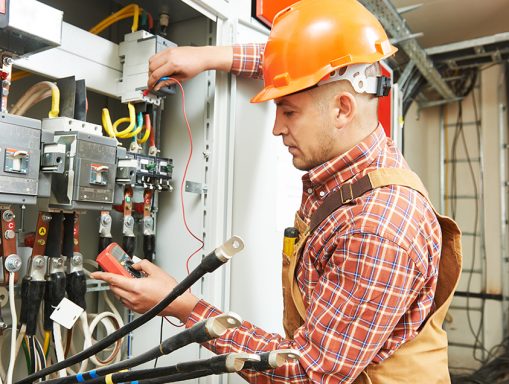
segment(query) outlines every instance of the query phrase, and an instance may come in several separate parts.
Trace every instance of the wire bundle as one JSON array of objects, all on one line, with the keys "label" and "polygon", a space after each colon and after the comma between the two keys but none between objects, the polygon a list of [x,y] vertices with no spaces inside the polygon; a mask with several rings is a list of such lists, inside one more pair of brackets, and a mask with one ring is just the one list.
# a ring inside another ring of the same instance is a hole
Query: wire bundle
[{"label": "wire bundle", "polygon": [[[103,108],[102,113],[102,121],[103,127],[109,137],[114,138],[126,139],[131,138],[139,144],[142,144],[151,139],[150,143],[152,146],[153,140],[152,126],[149,114],[145,114],[145,118],[140,111],[136,118],[135,108],[130,102],[128,105],[129,117],[118,118],[113,124],[109,112],[108,108]],[[119,131],[118,128],[120,124],[128,123],[127,127]],[[138,138],[138,134],[144,129],[144,135],[140,138]]]},{"label": "wire bundle", "polygon": [[469,375],[451,375],[452,384],[509,384],[509,338],[507,338],[498,346],[494,349],[503,349],[503,352],[498,357],[494,358]]},{"label": "wire bundle", "polygon": [[10,112],[12,114],[19,115],[23,115],[33,106],[51,96],[52,100],[51,105],[51,109],[49,113],[49,118],[54,118],[59,116],[60,96],[60,92],[56,84],[48,81],[42,81],[29,88],[13,107]]}]

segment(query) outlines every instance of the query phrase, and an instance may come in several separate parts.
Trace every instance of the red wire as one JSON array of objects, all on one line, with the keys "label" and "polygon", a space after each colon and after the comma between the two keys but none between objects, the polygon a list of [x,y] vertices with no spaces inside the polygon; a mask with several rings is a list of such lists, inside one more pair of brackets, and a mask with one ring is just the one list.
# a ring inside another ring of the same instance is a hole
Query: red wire
[{"label": "red wire", "polygon": [[173,323],[172,321],[165,316],[163,316],[164,320],[165,320],[170,324],[176,327],[181,327],[185,325],[184,323],[178,324]]},{"label": "red wire", "polygon": [[150,12],[146,12],[148,18],[148,22],[149,30],[152,30],[154,26],[154,21],[151,13]]},{"label": "red wire", "polygon": [[200,243],[200,247],[191,254],[186,261],[186,268],[188,275],[190,272],[189,267],[189,263],[193,256],[201,250],[204,246],[203,240],[193,233],[189,227],[187,221],[185,211],[183,191],[189,165],[192,157],[193,149],[193,145],[192,134],[185,107],[185,93],[182,85],[177,79],[171,78],[169,79],[172,80],[178,85],[181,91],[182,97],[182,110],[186,124],[189,138],[190,146],[189,156],[187,161],[182,179],[180,191],[181,202],[182,212],[184,224],[189,234],[194,238]]},{"label": "red wire", "polygon": [[145,129],[150,129],[149,142],[149,146],[154,147],[155,147],[155,131],[154,133],[155,126],[152,126],[150,116],[150,114],[146,113],[145,116]]}]

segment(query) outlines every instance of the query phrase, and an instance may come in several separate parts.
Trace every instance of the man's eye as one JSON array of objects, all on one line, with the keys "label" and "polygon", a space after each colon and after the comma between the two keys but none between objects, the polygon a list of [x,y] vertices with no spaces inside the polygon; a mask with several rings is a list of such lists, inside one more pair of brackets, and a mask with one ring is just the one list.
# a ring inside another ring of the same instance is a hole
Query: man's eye
[{"label": "man's eye", "polygon": [[283,112],[284,116],[289,117],[290,117],[295,113],[292,111],[285,111]]}]

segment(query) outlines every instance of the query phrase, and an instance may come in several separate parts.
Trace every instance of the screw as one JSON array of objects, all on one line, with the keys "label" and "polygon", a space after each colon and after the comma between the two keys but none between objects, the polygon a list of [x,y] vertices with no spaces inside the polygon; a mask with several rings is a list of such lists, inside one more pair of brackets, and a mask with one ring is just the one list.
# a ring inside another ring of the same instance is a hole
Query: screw
[{"label": "screw", "polygon": [[125,226],[129,228],[133,227],[134,225],[134,218],[132,216],[128,216],[127,218],[126,216],[125,222]]},{"label": "screw", "polygon": [[63,260],[60,258],[54,258],[52,261],[54,267],[62,267],[63,263]]},{"label": "screw", "polygon": [[12,211],[10,210],[6,210],[5,212],[4,210],[3,217],[4,221],[10,222],[8,221],[10,221],[15,217]]},{"label": "screw", "polygon": [[45,222],[47,222],[51,221],[52,217],[51,215],[47,214],[43,214],[42,216],[42,220]]},{"label": "screw", "polygon": [[112,220],[110,215],[103,215],[101,219],[102,225],[106,225],[104,226],[111,224],[111,222]]},{"label": "screw", "polygon": [[77,266],[82,264],[82,259],[81,255],[74,255],[71,260],[72,265]]},{"label": "screw", "polygon": [[10,57],[4,57],[3,62],[3,64],[9,66],[13,64],[13,59]]},{"label": "screw", "polygon": [[13,255],[8,256],[5,262],[5,268],[10,272],[18,272],[21,267],[22,263],[21,258],[17,255],[13,254]]},{"label": "screw", "polygon": [[5,238],[8,240],[13,239],[15,236],[15,232],[12,230],[9,230],[5,231]]},{"label": "screw", "polygon": [[38,257],[33,260],[33,264],[35,268],[43,268],[45,264],[44,261],[45,260],[41,257]]}]

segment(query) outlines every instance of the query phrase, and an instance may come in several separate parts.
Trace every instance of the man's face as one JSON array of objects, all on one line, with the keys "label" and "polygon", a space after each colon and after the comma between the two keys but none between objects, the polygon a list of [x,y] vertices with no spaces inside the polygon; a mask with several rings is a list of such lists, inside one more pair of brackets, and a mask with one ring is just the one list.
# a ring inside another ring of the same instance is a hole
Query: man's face
[{"label": "man's face", "polygon": [[293,164],[297,169],[308,171],[317,166],[331,159],[337,155],[334,152],[334,128],[329,107],[320,104],[314,100],[308,92],[303,92],[282,97],[275,100],[277,108],[273,134],[277,136],[282,136],[283,142],[293,157]]}]

